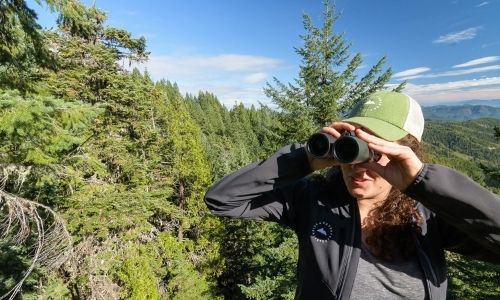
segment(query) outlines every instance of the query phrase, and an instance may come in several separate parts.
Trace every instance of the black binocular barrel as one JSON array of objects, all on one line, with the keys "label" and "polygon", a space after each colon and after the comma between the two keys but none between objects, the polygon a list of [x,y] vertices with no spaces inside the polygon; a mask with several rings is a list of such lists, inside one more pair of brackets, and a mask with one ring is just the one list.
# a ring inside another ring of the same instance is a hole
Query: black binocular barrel
[{"label": "black binocular barrel", "polygon": [[341,163],[352,164],[365,162],[373,159],[377,160],[377,155],[369,148],[367,143],[350,133],[344,134],[338,139],[336,139],[331,135],[324,133],[314,133],[309,139],[307,143],[306,150],[312,155],[317,158],[333,158]]},{"label": "black binocular barrel", "polygon": [[332,156],[331,149],[336,140],[333,136],[323,133],[314,133],[309,139],[306,145],[306,150],[312,155],[317,158],[326,158]]}]

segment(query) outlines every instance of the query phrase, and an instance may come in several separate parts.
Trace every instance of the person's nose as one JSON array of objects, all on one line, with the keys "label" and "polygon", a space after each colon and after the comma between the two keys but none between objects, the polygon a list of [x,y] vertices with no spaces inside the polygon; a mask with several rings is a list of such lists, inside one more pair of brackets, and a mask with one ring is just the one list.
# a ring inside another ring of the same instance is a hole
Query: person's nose
[{"label": "person's nose", "polygon": [[361,164],[350,164],[350,166],[351,170],[355,173],[358,173],[365,172],[367,169],[361,166]]}]

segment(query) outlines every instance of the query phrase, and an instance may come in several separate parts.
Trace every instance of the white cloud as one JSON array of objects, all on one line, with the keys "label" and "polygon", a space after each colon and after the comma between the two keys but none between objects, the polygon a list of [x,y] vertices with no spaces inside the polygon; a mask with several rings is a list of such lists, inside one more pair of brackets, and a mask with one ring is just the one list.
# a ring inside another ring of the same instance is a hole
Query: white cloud
[{"label": "white cloud", "polygon": [[472,27],[459,32],[451,33],[441,36],[433,41],[433,43],[438,43],[436,44],[445,43],[457,43],[462,41],[471,39],[475,38],[480,27]]},{"label": "white cloud", "polygon": [[430,71],[431,69],[427,67],[419,67],[417,68],[410,69],[403,71],[399,72],[394,74],[393,77],[398,78],[402,77],[413,76],[426,72]]},{"label": "white cloud", "polygon": [[420,103],[440,101],[449,101],[472,100],[470,99],[478,100],[499,99],[500,91],[500,77],[491,77],[486,78],[448,82],[442,83],[426,84],[420,85],[408,83],[403,91],[413,96]]},{"label": "white cloud", "polygon": [[500,56],[487,56],[489,57],[485,57],[477,59],[476,59],[460,64],[452,66],[452,68],[457,68],[468,67],[483,64],[494,62],[500,60]]},{"label": "white cloud", "polygon": [[457,76],[471,74],[500,70],[500,65],[492,65],[490,66],[480,67],[468,69],[450,71],[438,73],[424,74],[422,74],[397,78],[397,80],[407,80],[421,78],[435,78],[442,77]]},{"label": "white cloud", "polygon": [[142,70],[146,69],[154,80],[166,79],[177,84],[182,93],[198,94],[199,91],[208,91],[214,93],[222,103],[231,106],[237,101],[242,102],[246,105],[255,104],[268,100],[263,92],[263,83],[271,72],[275,73],[277,68],[283,64],[281,60],[269,57],[237,54],[209,55],[173,55],[151,56],[148,62],[135,66]]},{"label": "white cloud", "polygon": [[475,6],[478,8],[484,6],[490,3],[491,2],[485,1]]},{"label": "white cloud", "polygon": [[272,58],[260,56],[229,54],[224,55],[210,56],[194,55],[196,56],[151,56],[148,62],[143,64],[154,77],[165,78],[179,76],[189,76],[193,75],[197,77],[205,75],[212,75],[218,72],[231,73],[250,73],[267,71],[275,68],[282,64],[280,60]]},{"label": "white cloud", "polygon": [[267,79],[268,75],[267,73],[263,72],[259,72],[257,73],[253,73],[248,75],[243,78],[244,82],[251,83],[256,83],[261,82]]}]

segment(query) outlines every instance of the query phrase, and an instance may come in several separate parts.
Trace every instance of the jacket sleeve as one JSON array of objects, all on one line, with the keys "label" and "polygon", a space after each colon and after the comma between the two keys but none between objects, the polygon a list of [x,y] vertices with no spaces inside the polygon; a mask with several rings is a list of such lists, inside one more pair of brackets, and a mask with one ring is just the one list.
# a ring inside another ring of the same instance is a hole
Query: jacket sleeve
[{"label": "jacket sleeve", "polygon": [[452,169],[434,164],[426,165],[414,182],[405,190],[406,194],[413,198],[429,209],[436,215],[441,234],[442,242],[445,249],[479,259],[496,263],[500,263],[500,197],[484,188],[469,178]]},{"label": "jacket sleeve", "polygon": [[205,196],[205,202],[214,215],[241,218],[246,218],[277,221],[294,228],[295,212],[295,199],[299,199],[304,192],[308,180],[300,180],[312,171],[303,145],[294,144],[282,148],[268,159],[254,163],[224,177],[210,188]]}]

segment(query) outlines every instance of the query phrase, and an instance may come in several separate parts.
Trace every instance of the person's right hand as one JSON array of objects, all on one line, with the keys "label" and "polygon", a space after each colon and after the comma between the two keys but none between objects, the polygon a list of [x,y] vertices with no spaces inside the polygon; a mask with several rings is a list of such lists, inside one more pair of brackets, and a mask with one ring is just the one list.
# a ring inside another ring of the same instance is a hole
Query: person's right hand
[{"label": "person's right hand", "polygon": [[[335,122],[327,127],[323,127],[319,132],[325,133],[330,135],[337,139],[341,136],[342,132],[347,131],[353,131],[357,128],[353,125],[348,123],[342,122]],[[338,164],[335,159],[331,158],[314,158],[311,154],[307,153],[310,165],[312,170],[318,170],[333,166]]]}]

